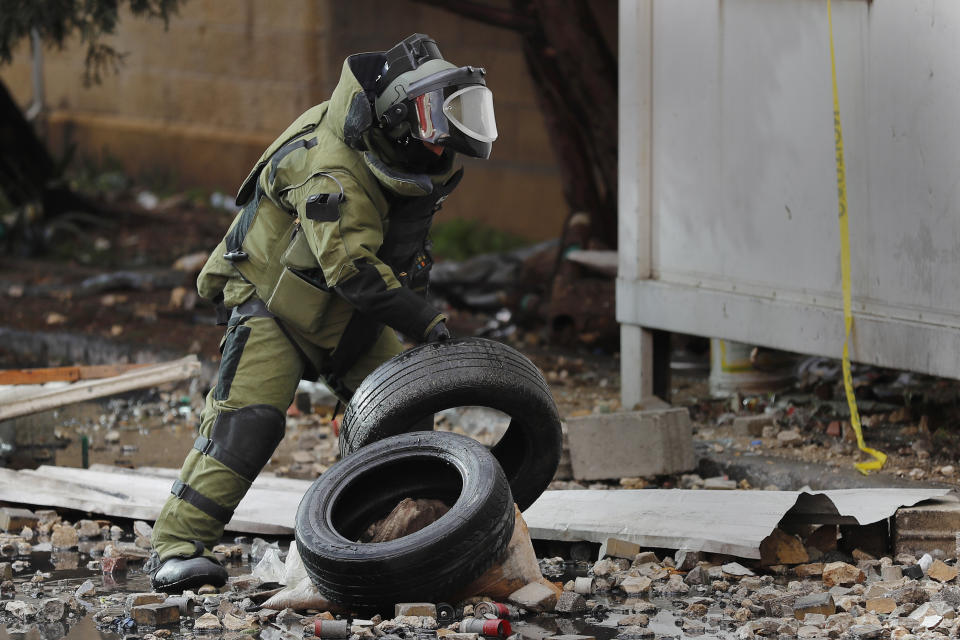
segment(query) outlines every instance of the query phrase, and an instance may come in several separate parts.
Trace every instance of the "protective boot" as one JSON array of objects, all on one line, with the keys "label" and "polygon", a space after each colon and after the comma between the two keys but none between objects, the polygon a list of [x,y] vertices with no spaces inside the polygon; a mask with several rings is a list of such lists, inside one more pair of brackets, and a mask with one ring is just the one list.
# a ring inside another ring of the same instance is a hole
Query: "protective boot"
[{"label": "protective boot", "polygon": [[144,569],[150,576],[152,586],[154,590],[168,593],[181,592],[187,589],[195,589],[208,584],[219,588],[225,584],[227,577],[226,569],[215,560],[204,555],[204,545],[198,541],[194,541],[196,549],[193,555],[185,557],[181,556],[170,557],[162,562],[154,552]]}]

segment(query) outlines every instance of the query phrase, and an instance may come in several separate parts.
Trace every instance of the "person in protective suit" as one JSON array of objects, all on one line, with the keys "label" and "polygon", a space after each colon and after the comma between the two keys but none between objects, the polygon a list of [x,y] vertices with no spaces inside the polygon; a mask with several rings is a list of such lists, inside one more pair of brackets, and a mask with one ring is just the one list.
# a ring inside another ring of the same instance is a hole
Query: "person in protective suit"
[{"label": "person in protective suit", "polygon": [[443,59],[434,39],[415,33],[388,51],[353,55],[345,60],[340,80],[329,100],[304,112],[269,146],[241,186],[236,201],[242,207],[199,275],[198,292],[217,303],[226,327],[217,384],[207,396],[198,434],[152,532],[154,553],[146,568],[156,590],[172,591],[225,582],[226,572],[211,552],[240,501],[285,434],[285,414],[301,378],[322,379],[345,403],[368,373],[403,349],[395,331],[418,342],[447,339],[446,317],[424,299],[432,262],[428,234],[432,217],[463,176],[453,165],[455,152],[486,159],[497,136],[491,92],[485,85],[484,68],[458,67]]}]

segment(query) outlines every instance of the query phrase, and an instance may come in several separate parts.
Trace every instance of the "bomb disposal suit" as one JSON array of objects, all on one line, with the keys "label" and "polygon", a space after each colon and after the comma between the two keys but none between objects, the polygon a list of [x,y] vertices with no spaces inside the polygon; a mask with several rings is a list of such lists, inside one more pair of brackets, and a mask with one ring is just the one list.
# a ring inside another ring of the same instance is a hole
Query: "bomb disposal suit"
[{"label": "bomb disposal suit", "polygon": [[434,40],[417,33],[388,51],[350,56],[344,64],[341,78],[330,99],[306,111],[266,150],[240,188],[236,202],[242,208],[199,275],[199,295],[217,302],[227,325],[217,383],[207,396],[197,438],[153,530],[154,556],[147,565],[155,588],[170,591],[225,582],[226,573],[209,551],[222,535],[224,525],[284,435],[285,415],[301,378],[323,379],[344,402],[373,368],[402,351],[395,330],[416,342],[448,338],[444,315],[424,300],[431,263],[428,234],[433,215],[460,180],[463,171],[452,168],[455,152],[487,159],[496,134],[492,98],[480,67],[457,67],[443,59]]}]

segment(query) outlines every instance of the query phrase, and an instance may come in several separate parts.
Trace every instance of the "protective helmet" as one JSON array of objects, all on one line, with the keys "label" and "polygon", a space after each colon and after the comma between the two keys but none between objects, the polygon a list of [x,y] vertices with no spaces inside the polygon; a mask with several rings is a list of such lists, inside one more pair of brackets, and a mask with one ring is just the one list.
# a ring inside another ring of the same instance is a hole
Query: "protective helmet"
[{"label": "protective helmet", "polygon": [[486,69],[470,66],[458,67],[443,59],[435,41],[424,34],[413,34],[387,52],[385,63],[376,83],[375,110],[380,126],[391,136],[399,140],[407,136],[479,158],[488,158],[497,133],[493,107],[492,93],[485,84]]}]

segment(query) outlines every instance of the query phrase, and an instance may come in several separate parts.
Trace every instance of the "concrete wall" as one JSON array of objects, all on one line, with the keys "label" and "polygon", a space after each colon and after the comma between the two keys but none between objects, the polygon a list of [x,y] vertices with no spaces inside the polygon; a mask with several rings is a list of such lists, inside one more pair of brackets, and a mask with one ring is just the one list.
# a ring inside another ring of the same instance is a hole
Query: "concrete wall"
[{"label": "concrete wall", "polygon": [[[233,192],[266,145],[304,109],[325,99],[338,80],[343,59],[352,52],[383,50],[413,32],[428,33],[438,40],[445,57],[456,63],[486,66],[494,93],[500,137],[488,162],[466,160],[467,176],[457,193],[446,205],[441,216],[482,219],[499,228],[535,239],[558,236],[566,211],[553,155],[516,35],[405,0],[387,3],[370,0],[286,0],[270,4],[249,0],[188,0],[164,33],[162,23],[123,16],[117,33],[108,42],[128,56],[119,73],[106,76],[101,84],[86,88],[82,81],[84,49],[76,43],[61,51],[45,50],[45,77],[49,140],[54,153],[62,153],[68,144],[76,144],[79,156],[93,158],[114,157],[133,175],[171,180],[180,188],[197,186]],[[23,42],[13,63],[0,71],[0,75],[24,107],[32,97],[29,44]]]}]

